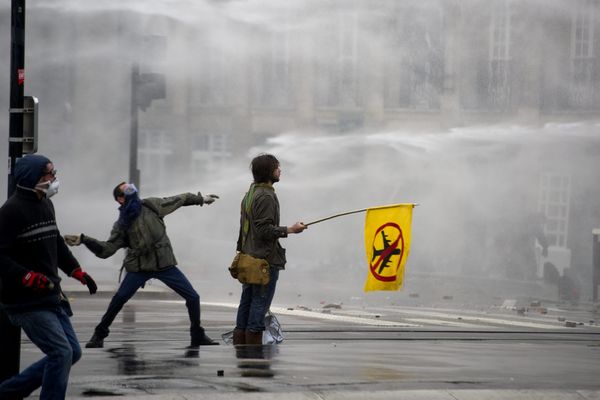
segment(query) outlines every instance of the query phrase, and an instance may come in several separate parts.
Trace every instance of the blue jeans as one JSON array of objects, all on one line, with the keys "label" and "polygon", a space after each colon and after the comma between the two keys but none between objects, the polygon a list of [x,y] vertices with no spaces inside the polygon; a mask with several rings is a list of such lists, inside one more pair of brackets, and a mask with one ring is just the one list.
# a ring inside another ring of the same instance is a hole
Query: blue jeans
[{"label": "blue jeans", "polygon": [[242,292],[236,320],[236,329],[249,330],[255,332],[261,332],[265,330],[264,318],[269,309],[273,299],[279,274],[279,268],[276,266],[270,266],[270,282],[265,286],[244,284],[242,287]]},{"label": "blue jeans", "polygon": [[16,326],[20,326],[29,338],[46,356],[28,367],[19,374],[4,381],[0,386],[0,398],[27,397],[35,390],[41,386],[40,399],[65,399],[71,365],[78,361],[81,357],[81,349],[69,318],[63,307],[58,306],[54,308],[17,313],[6,311],[10,321]]},{"label": "blue jeans", "polygon": [[174,266],[162,271],[152,272],[127,272],[120,286],[111,301],[106,312],[103,316],[100,323],[95,327],[95,333],[98,337],[103,339],[109,335],[109,328],[113,321],[124,305],[149,279],[158,279],[186,300],[186,304],[191,324],[190,330],[192,335],[197,334],[200,330],[200,297],[186,277],[177,267]]}]

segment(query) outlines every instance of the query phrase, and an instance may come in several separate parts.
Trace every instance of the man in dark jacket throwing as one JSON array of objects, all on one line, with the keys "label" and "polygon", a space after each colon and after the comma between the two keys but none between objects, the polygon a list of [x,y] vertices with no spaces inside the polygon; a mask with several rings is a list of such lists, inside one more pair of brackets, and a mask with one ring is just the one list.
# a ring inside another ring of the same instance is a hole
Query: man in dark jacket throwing
[{"label": "man in dark jacket throwing", "polygon": [[17,186],[15,192],[0,209],[0,276],[2,280],[1,303],[11,322],[16,326],[20,326],[32,342],[44,353],[45,357],[28,367],[19,374],[0,383],[0,398],[25,398],[41,386],[40,399],[65,399],[71,365],[81,358],[81,349],[69,318],[72,314],[68,301],[61,291],[58,269],[87,286],[90,294],[95,294],[97,287],[92,278],[82,270],[78,262],[68,249],[58,229],[53,205],[49,198],[58,191],[58,182],[53,163],[43,155],[29,155],[17,161],[13,175]]},{"label": "man in dark jacket throwing", "polygon": [[185,299],[191,324],[191,347],[202,345],[217,345],[206,334],[200,323],[200,297],[183,273],[177,268],[177,264],[170,241],[167,235],[163,217],[183,206],[212,204],[219,196],[186,193],[166,198],[152,198],[140,199],[135,185],[123,182],[114,187],[113,197],[119,204],[119,218],[114,224],[108,241],[101,241],[86,235],[65,235],[66,244],[73,245],[83,244],[99,258],[108,258],[121,248],[128,248],[122,265],[127,273],[90,340],[86,345],[87,348],[102,348],[104,339],[109,335],[109,327],[126,302],[150,279],[158,279]]},{"label": "man in dark jacket throwing", "polygon": [[266,259],[270,266],[270,280],[266,286],[244,284],[237,313],[236,324],[233,335],[233,341],[235,345],[240,344],[260,345],[265,328],[264,319],[274,296],[276,284],[280,270],[284,269],[286,261],[285,250],[279,243],[279,239],[287,237],[291,233],[299,233],[307,228],[303,223],[297,222],[290,226],[280,226],[280,213],[279,202],[274,189],[273,184],[279,181],[281,173],[280,164],[275,156],[268,154],[261,154],[253,159],[251,163],[253,182],[242,201],[241,210],[240,228],[237,244],[237,250],[258,258]]}]

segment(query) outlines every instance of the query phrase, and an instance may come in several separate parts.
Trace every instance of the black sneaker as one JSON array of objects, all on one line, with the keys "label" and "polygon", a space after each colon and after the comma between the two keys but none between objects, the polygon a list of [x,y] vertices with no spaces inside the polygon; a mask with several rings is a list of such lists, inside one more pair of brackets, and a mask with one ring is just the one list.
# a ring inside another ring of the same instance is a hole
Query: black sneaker
[{"label": "black sneaker", "polygon": [[103,338],[101,338],[95,334],[94,334],[90,340],[86,343],[85,347],[88,348],[103,348]]},{"label": "black sneaker", "polygon": [[214,341],[210,338],[204,333],[201,333],[203,334],[193,336],[189,347],[194,347],[210,345],[219,345],[219,343],[215,341]]}]

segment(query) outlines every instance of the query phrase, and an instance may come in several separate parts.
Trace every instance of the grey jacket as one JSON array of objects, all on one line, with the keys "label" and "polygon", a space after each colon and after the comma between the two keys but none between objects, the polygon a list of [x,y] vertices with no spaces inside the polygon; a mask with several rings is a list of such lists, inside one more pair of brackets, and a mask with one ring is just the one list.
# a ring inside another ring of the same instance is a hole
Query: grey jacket
[{"label": "grey jacket", "polygon": [[173,212],[182,206],[197,205],[203,205],[202,196],[190,193],[186,193],[166,198],[147,198],[142,200],[143,206],[140,214],[126,231],[116,221],[113,226],[108,241],[101,241],[82,234],[81,242],[99,258],[108,258],[121,248],[128,248],[122,266],[129,272],[150,272],[164,270],[177,264],[170,241],[167,235],[163,217]]},{"label": "grey jacket", "polygon": [[[280,220],[280,209],[278,199],[272,185],[264,184],[252,184],[249,190],[242,201],[241,210],[240,228],[238,237],[237,250],[252,255],[253,257],[266,259],[271,264],[283,270],[286,262],[285,250],[280,244],[278,238],[287,237],[287,226],[279,226]],[[244,232],[244,225],[246,225],[246,232]],[[246,237],[244,241],[244,234]]]}]

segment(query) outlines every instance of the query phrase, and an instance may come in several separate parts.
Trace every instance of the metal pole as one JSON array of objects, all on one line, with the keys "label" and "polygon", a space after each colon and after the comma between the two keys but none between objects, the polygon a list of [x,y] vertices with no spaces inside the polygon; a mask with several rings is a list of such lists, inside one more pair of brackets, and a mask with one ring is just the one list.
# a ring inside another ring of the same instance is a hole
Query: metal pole
[{"label": "metal pole", "polygon": [[[22,141],[23,135],[23,107],[25,71],[24,67],[25,53],[25,0],[11,0],[11,51],[10,82],[10,108],[9,131],[9,160],[8,183],[8,198],[12,195],[16,186],[12,173],[16,160],[22,157],[23,145]],[[0,361],[0,382],[20,372],[20,344],[21,329],[11,324],[5,312],[0,310]]]},{"label": "metal pole", "polygon": [[592,231],[593,237],[593,280],[592,278],[593,286],[593,302],[598,302],[598,286],[600,283],[600,229],[595,229]]},{"label": "metal pole", "polygon": [[139,66],[135,64],[132,65],[131,84],[131,105],[130,147],[129,182],[134,183],[139,190],[140,184],[140,172],[137,167],[138,153],[138,103],[137,99],[139,79]]}]

